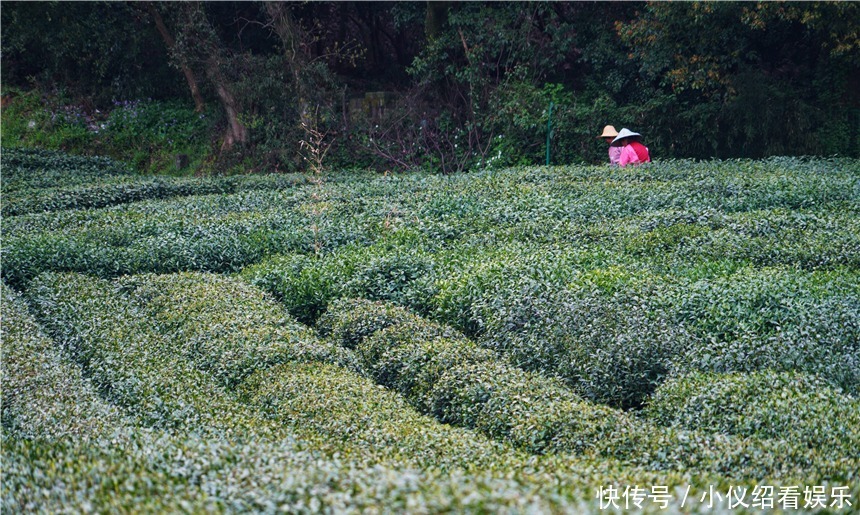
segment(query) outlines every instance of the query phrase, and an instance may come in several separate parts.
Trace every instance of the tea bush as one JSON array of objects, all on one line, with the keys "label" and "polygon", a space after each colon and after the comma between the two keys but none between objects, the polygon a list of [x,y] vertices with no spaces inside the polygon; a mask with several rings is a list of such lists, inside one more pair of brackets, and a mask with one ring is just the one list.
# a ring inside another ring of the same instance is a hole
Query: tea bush
[{"label": "tea bush", "polygon": [[199,178],[145,177],[124,178],[110,182],[104,181],[94,185],[85,185],[73,188],[45,188],[16,191],[11,199],[7,197],[2,209],[3,216],[14,216],[23,214],[57,210],[99,208],[145,200],[187,196],[231,193],[242,191],[287,189],[307,182],[307,177],[292,175],[271,175],[267,176],[255,176]]},{"label": "tea bush", "polygon": [[347,245],[319,258],[297,255],[274,256],[242,271],[241,277],[269,291],[288,306],[292,314],[306,323],[313,324],[332,299],[348,297],[361,297],[373,300],[388,300],[404,305],[419,308],[432,297],[433,280],[435,276],[432,256],[414,248],[410,254],[404,247],[383,244],[367,246]]},{"label": "tea bush", "polygon": [[551,475],[531,470],[528,464],[505,471],[448,471],[365,464],[356,456],[323,458],[318,453],[285,441],[230,442],[191,435],[184,437],[142,438],[129,447],[94,446],[80,441],[47,442],[3,439],[4,469],[3,506],[12,510],[58,512],[81,509],[113,511],[176,512],[188,511],[317,513],[329,510],[333,512],[446,512],[469,513],[504,512],[591,512],[598,509],[594,494],[602,478],[627,484],[658,484],[673,487],[684,484],[682,478],[644,474],[594,465],[562,468]]},{"label": "tea bush", "polygon": [[150,272],[163,273],[190,270],[218,272],[234,272],[269,255],[281,253],[318,253],[326,249],[330,251],[348,244],[366,244],[374,240],[379,229],[376,220],[355,211],[347,200],[337,208],[341,213],[327,214],[328,207],[310,207],[302,203],[311,197],[316,185],[289,191],[247,191],[229,195],[196,196],[189,199],[147,201],[113,207],[108,209],[35,214],[12,217],[3,229],[6,236],[4,261],[10,264],[2,272],[11,286],[18,288],[43,271],[75,271],[109,278],[117,275]]},{"label": "tea bush", "polygon": [[120,411],[102,399],[94,385],[83,375],[80,368],[72,363],[59,346],[46,335],[27,310],[26,302],[2,283],[2,331],[2,384],[3,392],[2,415],[4,429],[11,427],[18,438],[58,438],[69,436],[81,441],[113,438],[128,422]]},{"label": "tea bush", "polygon": [[337,285],[313,257],[299,254],[281,254],[263,260],[242,270],[239,277],[270,293],[281,302],[296,319],[305,324],[314,324],[328,303],[336,294]]},{"label": "tea bush", "polygon": [[[858,275],[860,170],[856,160],[799,158],[713,162],[667,161],[633,169],[582,166],[522,167],[446,177],[335,172],[316,180],[280,175],[184,179],[135,177],[115,163],[27,151],[3,153],[2,277],[7,286],[24,291],[27,304],[3,294],[4,407],[4,507],[67,512],[71,499],[92,499],[94,511],[266,511],[377,510],[483,510],[594,511],[595,485],[623,480],[689,485],[699,494],[709,485],[830,482],[857,484],[852,414],[836,405],[853,406],[858,384]],[[799,406],[796,428],[782,394]],[[82,406],[63,419],[70,398]],[[85,427],[98,436],[73,442]],[[300,323],[317,326],[317,337]],[[818,443],[837,437],[845,444]]]},{"label": "tea bush", "polygon": [[[198,197],[203,204],[199,209],[189,206],[180,211],[170,212],[170,203],[138,203],[107,210],[84,211],[72,216],[65,211],[57,215],[49,213],[12,218],[8,228],[11,235],[4,246],[4,261],[10,265],[2,272],[12,286],[21,287],[41,272],[50,270],[75,271],[110,278],[118,275],[148,272],[166,273],[187,270],[226,272],[235,271],[273,251],[312,247],[312,230],[299,214],[219,213],[219,197]],[[18,228],[24,228],[23,234],[15,234]],[[247,192],[248,197],[258,192]]]},{"label": "tea bush", "polygon": [[542,295],[516,297],[488,325],[488,329],[480,343],[505,355],[518,365],[528,369],[556,375],[583,397],[593,401],[623,408],[638,407],[667,374],[674,359],[694,343],[694,338],[684,326],[673,320],[671,308],[664,300],[668,288],[665,282],[634,280],[635,284],[607,292],[584,275],[579,285]]},{"label": "tea bush", "polygon": [[[480,348],[464,338],[445,338],[440,335],[444,328],[383,305],[376,305],[381,329],[358,343],[357,350],[370,374],[377,382],[402,394],[413,406],[446,422],[474,428],[497,439],[508,441],[530,452],[573,452],[615,459],[656,470],[692,470],[732,476],[742,469],[747,477],[793,477],[803,470],[826,477],[853,478],[854,470],[841,461],[805,448],[767,439],[743,440],[692,431],[674,431],[651,426],[623,412],[584,401],[557,381],[524,371],[500,361],[492,352]],[[361,326],[365,316],[352,317],[348,313],[332,309],[325,317]],[[347,311],[352,303],[342,303],[340,308]]]},{"label": "tea bush", "polygon": [[66,188],[93,184],[105,180],[131,179],[134,173],[122,163],[105,157],[90,157],[76,156],[57,151],[31,148],[2,148],[3,180],[0,189],[6,199],[20,191],[56,188]]},{"label": "tea bush", "polygon": [[787,440],[799,446],[825,450],[860,471],[860,462],[856,454],[860,437],[860,402],[813,375],[791,372],[760,371],[762,372],[721,374],[707,373],[695,373],[670,379],[660,386],[648,403],[643,414],[661,424],[699,430],[713,430],[728,434]]},{"label": "tea bush", "polygon": [[147,317],[109,282],[75,274],[44,274],[31,284],[26,295],[38,312],[38,319],[54,339],[70,349],[74,357],[99,390],[108,395],[112,402],[141,421],[142,425],[165,429],[198,427],[231,430],[254,427],[254,415],[226,397],[206,374],[190,366],[174,349],[170,341],[154,330],[154,321]]},{"label": "tea bush", "polygon": [[199,369],[208,373],[220,384],[230,389],[235,387],[254,371],[293,360],[330,362],[356,370],[360,369],[356,359],[347,349],[318,340],[311,330],[295,321],[281,306],[260,290],[239,280],[219,275],[199,273],[183,273],[160,276],[141,275],[118,279],[118,283],[157,324],[158,329],[174,344],[174,348]]},{"label": "tea bush", "polygon": [[860,283],[856,273],[826,272],[807,273],[780,269],[744,268],[729,276],[699,281],[689,285],[674,303],[676,307],[674,319],[698,336],[698,343],[679,354],[671,367],[679,373],[691,370],[719,372],[749,372],[760,370],[802,371],[816,374],[851,393],[857,395],[860,358]]},{"label": "tea bush", "polygon": [[404,463],[424,469],[431,468],[442,470],[470,469],[485,470],[517,463],[523,458],[506,446],[470,431],[441,424],[431,418],[420,415],[397,394],[351,372],[326,364],[292,362],[256,372],[238,388],[238,392],[243,401],[260,409],[265,415],[286,425],[317,432],[331,443],[346,443],[346,449],[359,448],[365,456],[375,456],[390,463]]},{"label": "tea bush", "polygon": [[458,340],[465,340],[463,336],[453,329],[436,324],[427,324],[418,316],[390,303],[378,301],[371,301],[363,299],[339,299],[332,302],[325,314],[318,320],[317,328],[321,335],[330,339],[345,347],[353,349],[359,344],[377,332],[392,326],[406,324],[417,328],[421,334],[431,338],[438,336]]},{"label": "tea bush", "polygon": [[[16,355],[16,366],[4,368],[4,385],[39,385],[46,390],[21,392],[34,402],[65,399],[75,393],[72,410],[58,414],[52,405],[26,419],[47,431],[34,440],[17,431],[3,439],[4,467],[3,505],[10,509],[62,511],[73,505],[91,509],[150,510],[272,510],[275,506],[297,512],[316,511],[323,506],[340,509],[373,509],[422,506],[432,509],[482,510],[488,507],[549,510],[589,509],[594,484],[612,481],[677,485],[685,480],[679,476],[656,475],[629,469],[618,471],[613,464],[550,458],[537,462],[497,444],[417,415],[397,396],[332,365],[291,363],[259,369],[240,386],[239,394],[245,403],[311,439],[282,439],[252,419],[239,435],[254,436],[249,442],[192,422],[175,433],[143,428],[120,432],[122,420],[104,416],[103,409],[88,410],[93,392],[79,389],[77,366],[59,357],[50,369],[37,362],[18,363],[19,352],[10,344],[35,334],[39,346],[51,345],[28,318],[20,301],[4,287],[4,352]],[[56,278],[57,287],[99,298],[91,306],[102,306],[108,311],[87,313],[100,320],[64,329],[64,334],[74,334],[79,345],[109,333],[119,337],[119,344],[136,345],[122,337],[146,336],[128,320],[135,310],[113,311],[123,305],[115,290],[103,281],[68,274],[54,278],[46,275],[33,283],[37,303],[47,316],[68,314],[70,305],[85,305],[78,296],[46,291],[48,281]],[[114,426],[109,440],[67,439],[61,431],[67,423],[94,430],[98,421]],[[158,286],[151,276],[121,280],[121,292],[138,283]],[[151,354],[175,354],[172,345],[149,346]],[[17,400],[4,403],[4,424],[11,406],[30,409],[41,404],[24,406]],[[136,377],[164,385],[164,376],[140,373]],[[189,390],[207,390],[201,382],[178,385]],[[229,304],[229,300],[210,306],[210,315]],[[218,411],[226,407],[215,398],[207,397]],[[17,331],[17,321],[23,321],[28,331]],[[211,377],[191,376],[191,380],[212,381]],[[179,379],[162,369],[168,380]],[[186,374],[179,360],[177,373]],[[555,478],[549,484],[536,478]],[[151,297],[141,293],[138,302]],[[144,358],[143,367],[154,361]]]}]

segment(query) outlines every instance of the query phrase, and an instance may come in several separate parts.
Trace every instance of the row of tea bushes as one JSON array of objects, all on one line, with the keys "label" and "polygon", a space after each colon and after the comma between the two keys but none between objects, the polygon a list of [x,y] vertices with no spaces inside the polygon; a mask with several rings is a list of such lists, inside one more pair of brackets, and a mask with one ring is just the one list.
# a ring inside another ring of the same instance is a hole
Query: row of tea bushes
[{"label": "row of tea bushes", "polygon": [[256,370],[295,360],[329,362],[357,371],[361,368],[351,352],[339,346],[320,341],[310,329],[298,323],[276,302],[266,293],[244,282],[221,275],[190,272],[170,275],[142,275],[119,278],[118,285],[152,318],[168,340],[174,342],[176,350],[202,370],[213,376],[219,384],[231,390]]},{"label": "row of tea bushes", "polygon": [[82,441],[114,438],[129,424],[119,410],[103,400],[96,389],[83,375],[81,371],[42,330],[27,310],[26,302],[3,283],[0,307],[2,314],[2,354],[3,358],[2,377],[2,417],[4,430],[10,427],[18,438],[59,438],[68,436]]},{"label": "row of tea bushes", "polygon": [[266,424],[257,424],[256,416],[229,398],[217,387],[209,375],[195,368],[176,351],[171,341],[156,331],[150,318],[146,316],[110,282],[82,275],[68,274],[43,274],[33,282],[27,292],[28,299],[37,312],[40,323],[58,343],[69,350],[98,389],[106,394],[114,404],[148,427],[171,429],[183,428],[212,429],[230,432],[252,429],[262,434]]},{"label": "row of tea bushes", "polygon": [[482,346],[496,350],[521,367],[557,376],[579,394],[589,400],[625,409],[638,407],[669,372],[672,363],[696,341],[685,326],[672,320],[671,306],[667,305],[662,280],[649,277],[626,278],[631,284],[613,286],[614,290],[607,291],[590,280],[594,275],[598,281],[607,281],[606,275],[590,274],[580,278],[572,286],[555,291],[538,291],[498,298],[482,299],[475,303],[486,316],[486,330],[478,340]]},{"label": "row of tea bushes", "polygon": [[333,298],[360,297],[376,300],[385,300],[420,310],[433,297],[436,265],[434,261],[434,254],[415,247],[409,248],[399,245],[390,245],[383,241],[376,246],[348,245],[338,251],[321,258],[298,254],[283,254],[270,257],[241,271],[240,276],[247,281],[275,295],[287,308],[291,314],[305,324],[313,325]]},{"label": "row of tea bushes", "polygon": [[82,185],[133,177],[133,172],[125,165],[105,157],[89,157],[70,155],[62,152],[40,149],[14,148],[2,148],[3,180],[0,189],[4,197],[14,196],[18,191],[48,188],[69,187],[73,188]]},{"label": "row of tea bushes", "polygon": [[645,484],[695,484],[698,489],[710,479],[721,482],[722,478],[710,478],[695,474],[688,476],[666,471],[652,472],[639,467],[624,465],[612,459],[599,460],[567,454],[536,456],[513,449],[506,443],[466,428],[451,426],[419,413],[395,390],[381,387],[371,379],[329,364],[292,362],[256,372],[237,389],[240,398],[270,418],[302,433],[312,432],[319,435],[340,457],[377,462],[387,467],[408,466],[419,470],[458,474],[486,474],[513,479],[524,485],[545,481],[578,496],[595,485],[622,482]]},{"label": "row of tea bushes", "polygon": [[750,372],[758,370],[800,371],[814,374],[856,396],[860,393],[860,276],[854,271],[806,272],[780,268],[744,268],[729,276],[697,281],[685,286],[674,301],[674,320],[690,329],[701,343],[679,356],[673,367],[680,374],[692,370],[719,372]]},{"label": "row of tea bushes", "polygon": [[764,266],[790,265],[812,270],[845,267],[860,269],[860,223],[856,204],[833,203],[807,210],[794,210],[778,209],[726,214],[710,211],[661,211],[628,218],[621,229],[616,248],[620,252],[670,268],[675,265],[700,259],[730,260]]},{"label": "row of tea bushes", "polygon": [[709,430],[735,435],[786,440],[796,445],[825,450],[860,472],[860,458],[856,452],[860,447],[860,400],[845,394],[814,375],[790,372],[768,371],[724,374],[706,373],[694,373],[670,379],[660,386],[648,402],[643,415],[663,425],[696,430]]},{"label": "row of tea bushes", "polygon": [[[588,471],[571,471],[585,477],[582,489],[562,475],[557,483],[549,476],[511,468],[507,473],[422,470],[379,465],[365,466],[343,457],[322,458],[318,453],[294,447],[290,442],[234,442],[190,435],[185,437],[135,438],[135,444],[127,447],[99,446],[72,440],[53,442],[3,439],[4,486],[0,502],[9,511],[58,513],[75,512],[167,513],[244,512],[314,514],[322,512],[345,513],[587,513],[599,510],[594,495],[600,482],[588,483]],[[684,483],[645,476],[630,478],[621,470],[615,477],[641,485],[663,484],[671,491]],[[673,499],[669,511],[681,511]],[[693,489],[692,496],[702,489]]]},{"label": "row of tea bushes", "polygon": [[596,401],[623,407],[637,406],[670,374],[681,374],[693,370],[715,371],[796,370],[815,374],[855,395],[858,391],[860,363],[860,294],[856,272],[806,272],[783,269],[742,268],[729,275],[694,281],[670,276],[657,276],[608,268],[582,273],[567,287],[534,292],[523,288],[499,287],[510,294],[501,296],[489,290],[470,305],[473,312],[481,315],[485,327],[478,342],[506,355],[520,366],[558,375],[583,396]]},{"label": "row of tea bushes", "polygon": [[768,439],[741,439],[710,433],[674,430],[651,425],[623,412],[584,401],[557,381],[513,367],[496,358],[494,354],[445,328],[383,303],[355,300],[336,302],[320,320],[320,330],[325,334],[344,337],[343,345],[354,345],[356,335],[367,335],[355,346],[367,370],[377,382],[402,394],[413,406],[446,422],[476,429],[499,440],[508,441],[530,452],[572,452],[613,459],[657,470],[693,471],[740,478],[797,477],[801,474],[818,478],[851,478],[855,471],[826,452]]},{"label": "row of tea bushes", "polygon": [[[288,213],[276,216],[254,213],[241,216],[208,216],[204,214],[182,219],[173,216],[156,214],[130,217],[120,213],[115,216],[100,216],[78,229],[43,232],[29,231],[25,235],[8,237],[4,243],[4,277],[13,287],[22,288],[34,277],[45,271],[74,271],[108,278],[120,275],[149,272],[166,273],[187,270],[222,272],[234,271],[258,260],[272,250],[310,250],[314,244],[312,230],[301,218]],[[281,228],[275,231],[268,228],[276,224]]]},{"label": "row of tea bushes", "polygon": [[[355,372],[361,371],[352,351],[329,340],[319,341],[306,329],[293,322],[280,306],[259,290],[237,279],[209,274],[184,273],[161,276],[146,275],[117,279],[116,284],[150,315],[158,328],[178,349],[193,349],[194,353],[182,352],[199,369],[208,371],[214,378],[231,377],[224,385],[235,390],[242,402],[308,440],[317,441],[321,437],[326,448],[341,455],[392,465],[405,465],[438,470],[503,471],[519,467],[528,459],[500,444],[467,430],[452,428],[417,413],[395,392],[383,389]],[[547,459],[532,465],[542,473],[571,475],[570,466],[581,466],[579,461]],[[339,327],[332,327],[329,335],[340,335]],[[443,334],[463,338],[443,328]],[[232,376],[221,371],[234,371]]]},{"label": "row of tea bushes", "polygon": [[[583,461],[565,457],[534,460],[462,429],[452,428],[416,414],[400,397],[347,370],[324,364],[292,362],[258,370],[238,387],[238,398],[252,410],[285,429],[274,431],[252,416],[235,423],[237,406],[205,384],[215,379],[182,366],[188,358],[136,325],[143,318],[121,293],[134,291],[135,303],[155,309],[162,303],[155,291],[173,281],[196,290],[176,307],[184,312],[173,324],[221,326],[218,310],[230,311],[230,301],[248,308],[249,292],[239,284],[227,289],[221,277],[195,275],[125,278],[112,285],[101,280],[68,274],[38,278],[30,292],[44,317],[58,316],[65,342],[75,341],[77,350],[102,345],[113,336],[119,349],[102,362],[129,369],[139,381],[138,392],[164,391],[165,381],[178,381],[186,391],[181,400],[194,402],[185,415],[205,410],[228,419],[213,425],[211,419],[189,416],[171,432],[141,428],[92,443],[51,433],[49,438],[30,438],[19,432],[4,441],[4,506],[33,510],[61,511],[77,505],[96,510],[271,510],[276,508],[299,512],[328,509],[450,509],[471,511],[488,509],[591,510],[595,485],[618,481],[640,484],[684,485],[690,477],[650,473],[608,462]],[[42,366],[7,369],[16,384],[28,381],[53,393],[68,380]],[[135,371],[129,362],[142,357],[129,338],[137,335],[152,355],[179,355],[179,360],[161,358],[171,370],[161,367],[156,374],[143,372],[156,361],[145,357]],[[230,361],[232,354],[217,351],[226,345],[201,345],[201,351],[216,361]],[[202,333],[198,331],[172,331],[181,346]],[[65,327],[74,311],[102,321],[84,321]],[[87,424],[101,415],[79,410],[59,415],[79,414]],[[225,334],[209,330],[212,340],[224,339]],[[302,440],[283,439],[282,434],[302,435]],[[207,431],[209,427],[230,428],[227,433]],[[161,331],[165,320],[149,319]],[[99,365],[98,357],[88,360],[90,369]],[[62,427],[63,421],[51,419],[47,425]],[[74,375],[75,364],[60,362]],[[200,288],[208,281],[221,287]],[[120,399],[110,390],[105,393],[113,400]],[[122,403],[133,414],[140,411]],[[187,316],[198,308],[199,317]],[[106,374],[94,373],[96,381]],[[188,375],[187,382],[175,374]]]},{"label": "row of tea bushes", "polygon": [[704,262],[676,272],[653,273],[648,266],[603,253],[546,245],[513,244],[491,248],[474,247],[428,252],[419,247],[413,250],[383,242],[371,247],[348,247],[319,259],[301,255],[275,256],[242,271],[242,278],[273,293],[301,321],[312,325],[332,299],[355,297],[390,301],[460,329],[483,346],[498,351],[523,368],[557,376],[589,400],[626,408],[639,406],[670,373],[682,374],[689,370],[748,371],[770,368],[814,373],[856,395],[860,357],[860,303],[859,278],[855,270],[805,271],[782,267],[760,268],[729,261]]},{"label": "row of tea bushes", "polygon": [[13,216],[31,213],[62,210],[100,208],[138,201],[200,195],[229,194],[244,191],[262,190],[273,191],[287,189],[311,182],[307,176],[291,174],[290,175],[242,176],[202,178],[142,177],[124,177],[106,182],[102,180],[97,184],[60,188],[42,188],[17,191],[5,196],[2,211],[2,216]]},{"label": "row of tea bushes", "polygon": [[360,212],[353,212],[348,204],[333,209],[304,198],[309,190],[299,188],[292,192],[251,191],[233,195],[196,196],[166,201],[148,201],[98,210],[63,211],[13,217],[4,222],[3,278],[16,289],[23,289],[29,280],[45,271],[74,271],[107,278],[148,272],[163,273],[193,270],[220,272],[232,272],[272,254],[286,252],[315,253],[353,243],[368,243],[374,239],[382,226],[378,220]]},{"label": "row of tea bushes", "polygon": [[[4,220],[4,279],[17,290],[25,287],[27,281],[44,271],[74,271],[106,277],[147,272],[165,273],[192,270],[231,272],[272,255],[283,253],[326,256],[351,243],[358,248],[374,243],[407,249],[416,245],[428,252],[519,244],[531,254],[541,255],[549,248],[568,246],[593,255],[609,255],[653,269],[672,270],[699,265],[703,260],[748,263],[763,266],[784,264],[812,269],[857,268],[860,244],[856,197],[856,175],[827,162],[811,163],[797,161],[798,171],[787,166],[792,163],[683,163],[694,171],[676,170],[677,162],[651,168],[642,179],[630,173],[578,167],[551,169],[520,169],[449,178],[419,176],[374,178],[337,176],[327,182],[301,185],[281,191],[248,191],[227,195],[198,195],[171,200],[137,202],[106,209],[72,210],[17,216]],[[762,181],[792,190],[781,195],[811,194],[810,209],[756,204],[748,210],[720,211],[717,192],[682,203],[693,191],[693,185],[708,179],[704,172],[719,173],[723,180]],[[427,259],[415,259],[406,250],[395,263],[380,263],[369,275],[350,277],[349,290],[379,288],[375,295],[424,311],[426,291],[380,288],[381,279],[415,279],[432,271]],[[278,189],[279,176],[260,178],[181,180],[205,189],[207,181],[236,180],[250,188]],[[816,194],[822,176],[840,187]],[[812,167],[809,173],[822,175],[805,179],[799,171]],[[792,180],[771,180],[784,175]],[[802,187],[794,183],[813,181]]]}]

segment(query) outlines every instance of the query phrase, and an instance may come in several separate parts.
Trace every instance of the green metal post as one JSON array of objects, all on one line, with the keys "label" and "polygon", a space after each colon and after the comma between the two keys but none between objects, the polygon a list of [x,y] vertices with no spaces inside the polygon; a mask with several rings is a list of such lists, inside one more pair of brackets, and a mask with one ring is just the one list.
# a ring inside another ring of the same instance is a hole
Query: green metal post
[{"label": "green metal post", "polygon": [[547,129],[546,152],[546,165],[549,166],[550,164],[550,143],[552,127],[552,121],[551,119],[553,106],[553,102],[550,102],[549,106],[548,119]]}]

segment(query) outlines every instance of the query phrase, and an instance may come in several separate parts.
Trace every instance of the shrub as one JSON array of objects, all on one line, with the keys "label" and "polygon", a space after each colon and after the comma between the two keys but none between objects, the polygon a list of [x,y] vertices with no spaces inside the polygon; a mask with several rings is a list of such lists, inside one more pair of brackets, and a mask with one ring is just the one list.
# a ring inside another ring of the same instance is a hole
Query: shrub
[{"label": "shrub", "polygon": [[57,341],[70,349],[74,357],[100,390],[106,393],[114,403],[145,425],[160,428],[206,428],[235,430],[252,428],[262,434],[266,426],[254,424],[252,415],[226,397],[214,384],[211,377],[193,368],[176,353],[170,341],[153,330],[153,321],[144,315],[109,282],[76,274],[44,274],[32,283],[26,294],[38,312],[38,319]]},{"label": "shrub", "polygon": [[659,388],[648,402],[643,414],[661,424],[696,430],[709,430],[741,436],[786,440],[800,447],[814,449],[835,458],[853,461],[856,468],[860,470],[855,450],[860,446],[860,401],[833,388],[827,382],[806,373],[762,371],[761,372],[721,374],[695,373],[670,379]]},{"label": "shrub", "polygon": [[354,356],[346,349],[318,340],[310,329],[298,323],[277,303],[262,291],[239,280],[217,275],[200,273],[183,273],[162,276],[143,275],[120,279],[118,284],[158,323],[157,327],[175,345],[175,349],[199,369],[211,375],[219,384],[233,389],[253,372],[276,364],[294,360],[309,361],[326,361],[358,370],[359,366]]},{"label": "shrub", "polygon": [[243,401],[261,410],[268,417],[280,423],[317,433],[330,444],[362,449],[364,457],[389,461],[425,469],[453,470],[471,468],[489,469],[518,463],[521,457],[510,448],[470,431],[441,424],[431,418],[420,415],[397,394],[351,372],[328,364],[292,362],[257,371],[237,389]]},{"label": "shrub", "polygon": [[164,102],[148,100],[115,102],[99,134],[103,148],[119,158],[131,162],[138,170],[150,169],[155,163],[164,168],[171,166],[173,156],[177,153],[187,154],[192,162],[199,162],[209,150],[209,140],[214,120],[213,113],[197,113],[191,106],[176,102]]},{"label": "shrub", "polygon": [[306,182],[306,177],[278,175],[273,176],[218,177],[204,178],[139,177],[104,180],[96,184],[87,184],[76,187],[31,189],[16,191],[5,199],[2,209],[3,216],[13,216],[30,213],[71,209],[86,209],[106,207],[133,202],[174,197],[231,193],[242,191],[287,189]]},{"label": "shrub", "polygon": [[241,277],[273,294],[303,323],[314,324],[331,300],[337,298],[359,297],[374,300],[386,300],[417,309],[423,307],[432,296],[434,274],[432,257],[416,251],[409,252],[397,245],[393,246],[384,241],[378,246],[363,246],[349,245],[330,254],[315,258],[302,255],[289,255],[275,256],[242,271]]},{"label": "shrub", "polygon": [[855,273],[808,273],[775,268],[767,269],[746,268],[726,277],[698,281],[682,292],[676,302],[676,320],[698,335],[698,343],[676,358],[672,368],[679,373],[696,370],[715,372],[750,372],[758,370],[800,371],[816,374],[851,393],[857,393],[860,356],[860,300]]},{"label": "shrub", "polygon": [[826,477],[852,478],[852,471],[844,463],[803,448],[769,440],[744,440],[690,431],[662,431],[623,412],[584,401],[557,382],[500,362],[489,352],[464,339],[439,338],[439,328],[431,323],[413,319],[399,325],[391,325],[364,339],[356,347],[367,369],[376,381],[403,394],[412,405],[447,422],[476,428],[496,438],[506,440],[531,452],[584,452],[589,455],[612,458],[656,470],[690,470],[715,473],[731,477],[741,471],[744,477],[793,477],[802,470]]},{"label": "shrub", "polygon": [[340,299],[332,302],[325,314],[319,319],[317,327],[320,334],[347,348],[354,348],[360,343],[377,332],[391,326],[408,324],[421,335],[429,337],[441,336],[447,338],[458,340],[465,339],[460,333],[448,327],[437,324],[428,324],[419,317],[398,306],[382,301],[371,301],[364,299]]},{"label": "shrub", "polygon": [[334,297],[337,285],[325,272],[314,258],[299,254],[284,254],[268,258],[241,271],[240,277],[252,284],[270,293],[284,305],[291,315],[301,322],[307,324],[313,324],[324,310],[330,299]]},{"label": "shrub", "polygon": [[14,225],[4,226],[7,237],[3,247],[4,261],[3,275],[13,287],[24,287],[29,280],[43,271],[76,271],[108,278],[118,275],[148,272],[166,273],[187,270],[233,272],[272,253],[313,248],[313,231],[307,219],[299,214],[266,210],[249,213],[243,212],[235,205],[245,203],[273,203],[279,194],[254,191],[224,197],[216,196],[195,197],[193,201],[152,201],[122,206],[107,210],[48,213],[12,218]]},{"label": "shrub", "polygon": [[7,199],[21,191],[55,188],[64,188],[81,186],[103,181],[130,179],[133,173],[124,164],[105,157],[90,157],[74,156],[58,151],[30,148],[4,148],[2,149],[3,167],[2,192]]},{"label": "shrub", "polygon": [[2,376],[3,392],[2,415],[4,428],[12,427],[16,438],[36,438],[57,439],[68,436],[82,441],[113,438],[128,426],[128,422],[116,408],[103,400],[94,386],[82,372],[42,330],[27,310],[26,303],[6,285],[2,283],[2,349],[3,359]]},{"label": "shrub", "polygon": [[672,287],[656,278],[608,266],[581,273],[567,288],[553,282],[519,281],[523,285],[514,289],[504,288],[502,294],[487,294],[473,305],[472,309],[484,315],[483,322],[486,328],[478,341],[482,346],[495,350],[521,368],[559,377],[585,399],[622,408],[638,407],[663,379],[677,355],[690,345],[692,338],[683,325],[675,324],[666,297]]}]

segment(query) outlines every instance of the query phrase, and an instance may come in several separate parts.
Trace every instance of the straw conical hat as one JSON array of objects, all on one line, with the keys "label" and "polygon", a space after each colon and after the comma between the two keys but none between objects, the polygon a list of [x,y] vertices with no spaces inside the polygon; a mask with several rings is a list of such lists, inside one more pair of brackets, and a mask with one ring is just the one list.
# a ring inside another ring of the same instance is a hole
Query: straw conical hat
[{"label": "straw conical hat", "polygon": [[609,137],[613,138],[617,136],[618,134],[617,130],[612,125],[608,125],[604,127],[603,132],[598,138],[605,138]]},{"label": "straw conical hat", "polygon": [[622,128],[622,129],[617,135],[611,143],[614,145],[620,141],[626,138],[632,138],[641,137],[641,135],[626,128]]}]

